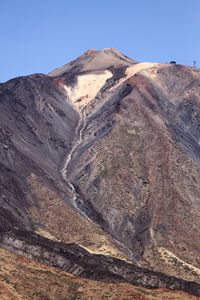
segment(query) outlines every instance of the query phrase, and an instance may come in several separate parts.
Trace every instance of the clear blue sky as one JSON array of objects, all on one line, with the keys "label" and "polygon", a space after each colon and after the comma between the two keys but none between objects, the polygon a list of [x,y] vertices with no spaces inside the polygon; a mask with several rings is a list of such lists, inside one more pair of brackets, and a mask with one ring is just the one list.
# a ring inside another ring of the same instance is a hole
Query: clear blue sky
[{"label": "clear blue sky", "polygon": [[14,77],[34,73],[46,73],[57,67],[66,63],[80,55],[89,48],[98,48],[115,47],[127,55],[139,61],[152,61],[165,62],[172,60],[185,64],[192,64],[193,60],[197,60],[197,65],[200,66],[200,0],[0,0],[0,83]]}]

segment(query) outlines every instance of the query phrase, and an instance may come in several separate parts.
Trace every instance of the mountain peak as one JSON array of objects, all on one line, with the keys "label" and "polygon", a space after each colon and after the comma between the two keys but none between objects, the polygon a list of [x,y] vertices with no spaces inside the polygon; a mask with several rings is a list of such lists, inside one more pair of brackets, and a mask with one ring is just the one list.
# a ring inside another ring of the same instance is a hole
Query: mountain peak
[{"label": "mountain peak", "polygon": [[110,47],[112,48],[105,48],[100,51],[102,51],[108,54],[122,54],[118,49],[114,48]]},{"label": "mountain peak", "polygon": [[105,48],[101,50],[97,50],[94,48],[90,48],[92,49],[89,49],[82,55],[70,63],[67,64],[61,67],[56,69],[49,73],[50,76],[59,76],[69,72],[72,72],[72,70],[75,70],[79,72],[98,71],[110,69],[109,68],[114,65],[127,66],[133,65],[136,61],[128,57],[115,48]]},{"label": "mountain peak", "polygon": [[95,48],[91,48],[87,50],[84,54],[85,55],[92,55],[97,53],[99,51]]},{"label": "mountain peak", "polygon": [[100,50],[98,50],[95,48],[91,48],[87,50],[84,54],[85,55],[99,55],[97,54],[104,53],[110,55],[123,55],[118,49],[114,48],[110,47],[112,48],[104,48]]}]

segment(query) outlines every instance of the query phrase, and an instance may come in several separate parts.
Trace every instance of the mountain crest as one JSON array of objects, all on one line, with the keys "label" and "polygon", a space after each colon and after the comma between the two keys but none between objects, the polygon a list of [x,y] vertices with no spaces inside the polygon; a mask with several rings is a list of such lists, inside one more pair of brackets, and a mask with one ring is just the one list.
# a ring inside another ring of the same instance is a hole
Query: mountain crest
[{"label": "mountain crest", "polygon": [[132,65],[136,63],[136,61],[130,58],[123,54],[118,50],[114,48],[106,48],[102,50],[97,50],[93,48],[89,49],[82,55],[75,60],[70,63],[66,64],[63,66],[54,70],[47,75],[54,76],[59,76],[73,71],[80,72],[97,71],[106,70],[113,66],[113,65],[128,66]]}]

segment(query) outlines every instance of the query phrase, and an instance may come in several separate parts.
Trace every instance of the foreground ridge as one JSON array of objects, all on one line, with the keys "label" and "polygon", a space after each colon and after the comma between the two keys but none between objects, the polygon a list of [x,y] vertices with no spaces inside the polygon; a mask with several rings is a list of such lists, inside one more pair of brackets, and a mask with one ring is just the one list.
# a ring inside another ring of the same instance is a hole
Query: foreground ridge
[{"label": "foreground ridge", "polygon": [[150,271],[112,257],[108,257],[108,256],[91,254],[76,244],[65,244],[49,240],[37,235],[26,232],[6,232],[4,233],[0,232],[0,246],[16,253],[24,256],[52,266],[57,267],[65,271],[85,278],[113,282],[127,282],[147,288],[166,288],[174,290],[182,290],[197,296],[200,296],[200,285],[193,282],[184,281],[174,277],[170,277],[163,274]]}]

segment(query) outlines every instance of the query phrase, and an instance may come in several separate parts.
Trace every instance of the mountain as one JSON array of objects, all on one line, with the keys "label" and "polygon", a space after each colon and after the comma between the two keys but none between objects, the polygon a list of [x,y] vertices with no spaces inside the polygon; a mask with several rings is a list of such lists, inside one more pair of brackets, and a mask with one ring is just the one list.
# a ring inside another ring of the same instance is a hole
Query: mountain
[{"label": "mountain", "polygon": [[[1,299],[106,299],[152,299],[156,296],[160,299],[197,299],[200,295],[200,175],[199,171],[200,155],[200,73],[199,69],[176,64],[140,63],[127,57],[114,48],[107,48],[100,51],[93,49],[89,50],[79,58],[47,74],[34,74],[29,76],[16,78],[0,85],[0,236],[1,268],[0,275]],[[43,278],[44,285],[39,282],[38,278]],[[95,293],[100,285],[102,292]]]}]

